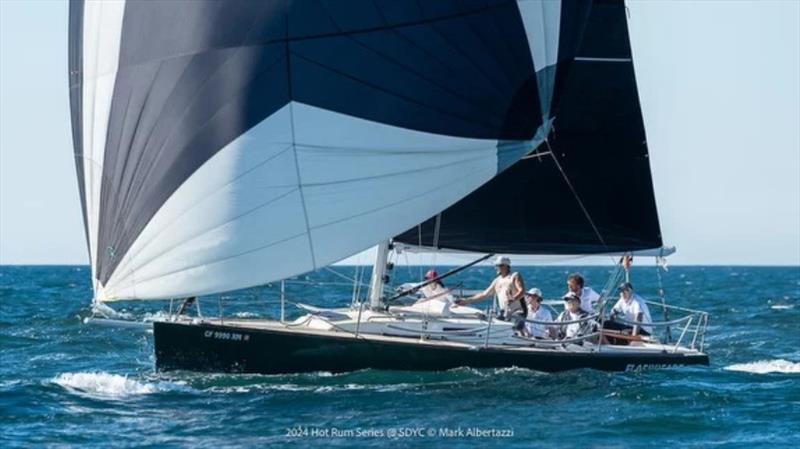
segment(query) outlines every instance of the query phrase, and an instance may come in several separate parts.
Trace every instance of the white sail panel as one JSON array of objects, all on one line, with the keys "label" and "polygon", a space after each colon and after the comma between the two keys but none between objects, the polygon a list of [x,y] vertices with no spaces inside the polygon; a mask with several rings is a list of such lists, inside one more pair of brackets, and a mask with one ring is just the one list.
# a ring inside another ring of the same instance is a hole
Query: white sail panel
[{"label": "white sail panel", "polygon": [[89,239],[89,249],[93,274],[96,267],[101,185],[108,122],[119,59],[119,53],[125,4],[125,0],[113,1],[87,0],[84,4],[83,28],[82,33],[83,53],[82,81],[83,125],[83,168],[85,187],[86,222]]},{"label": "white sail panel", "polygon": [[561,0],[518,0],[518,4],[524,25],[535,69],[537,72],[556,63],[558,57],[561,8]]},{"label": "white sail panel", "polygon": [[299,103],[292,102],[229,144],[204,164],[166,201],[128,251],[109,281],[97,291],[97,300],[152,299],[206,294],[267,283],[318,268],[364,249],[437,213],[493,177],[498,171],[498,152],[514,151],[517,157],[530,149],[534,142],[498,144],[497,140],[469,139],[415,131],[356,118]]},{"label": "white sail panel", "polygon": [[561,8],[561,0],[518,0],[518,5],[523,22],[534,66],[537,73],[537,81],[539,88],[539,93],[543,114],[548,115],[550,111],[555,82],[556,63],[558,62]]}]

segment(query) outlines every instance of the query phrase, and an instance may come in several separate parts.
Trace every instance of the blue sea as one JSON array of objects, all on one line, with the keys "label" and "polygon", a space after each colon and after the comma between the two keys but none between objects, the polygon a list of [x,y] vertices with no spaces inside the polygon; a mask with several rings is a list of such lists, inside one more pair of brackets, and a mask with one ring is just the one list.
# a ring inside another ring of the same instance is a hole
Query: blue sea
[{"label": "blue sea", "polygon": [[[203,448],[242,447],[421,447],[542,448],[715,447],[800,447],[800,267],[670,267],[663,280],[668,302],[711,313],[706,347],[712,366],[629,373],[608,373],[585,370],[550,375],[517,368],[479,370],[463,368],[442,372],[394,372],[367,370],[343,374],[319,373],[274,376],[155,372],[152,336],[142,330],[110,328],[82,324],[90,312],[90,270],[83,266],[1,266],[0,277],[0,447],[180,447]],[[342,277],[354,277],[355,267],[335,267],[298,277],[286,286],[288,299],[320,306],[342,306],[351,303],[353,285]],[[607,267],[520,267],[528,285],[540,286],[549,299],[563,294],[566,273],[579,270],[598,291],[610,273]],[[278,284],[226,294],[221,300],[225,316],[278,316]],[[452,277],[447,283],[482,289],[491,278],[491,267],[475,267]],[[656,295],[658,282],[654,268],[639,266],[632,270],[632,281],[643,296]],[[168,310],[167,302],[127,302],[113,305],[138,319]],[[394,276],[397,283],[419,279],[422,267],[396,267]],[[221,303],[218,297],[201,299],[204,314],[216,314]],[[298,316],[300,311],[290,307],[288,317]]]}]

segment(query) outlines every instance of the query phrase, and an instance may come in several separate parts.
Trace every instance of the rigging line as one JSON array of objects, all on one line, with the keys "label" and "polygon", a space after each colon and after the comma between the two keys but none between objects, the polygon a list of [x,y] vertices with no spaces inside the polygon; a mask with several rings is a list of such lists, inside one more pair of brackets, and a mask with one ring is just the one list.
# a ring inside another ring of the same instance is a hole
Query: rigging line
[{"label": "rigging line", "polygon": [[545,152],[538,152],[534,150],[535,151],[519,159],[521,160],[525,160],[535,158],[541,160],[542,157],[553,154],[549,151]]},{"label": "rigging line", "polygon": [[489,253],[465,265],[453,269],[441,275],[418,284],[411,288],[398,292],[396,295],[385,300],[387,304],[392,301],[399,298],[415,292],[432,283],[436,282],[462,271],[488,259],[494,255],[493,253]]},{"label": "rigging line", "polygon": [[555,164],[567,185],[571,191],[585,216],[602,245],[608,250],[608,247],[599,230],[584,204],[559,162],[548,140],[546,137],[544,141],[547,146],[550,154]]},{"label": "rigging line", "polygon": [[338,272],[334,270],[328,266],[325,266],[324,269],[334,274],[339,277],[348,281],[350,281],[346,284],[349,285],[352,283],[358,282],[356,278],[351,278],[344,274]]}]

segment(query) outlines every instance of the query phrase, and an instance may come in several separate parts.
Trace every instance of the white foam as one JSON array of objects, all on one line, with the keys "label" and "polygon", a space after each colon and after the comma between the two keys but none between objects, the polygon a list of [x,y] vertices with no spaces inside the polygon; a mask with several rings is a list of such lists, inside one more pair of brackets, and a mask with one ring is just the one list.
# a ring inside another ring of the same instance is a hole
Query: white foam
[{"label": "white foam", "polygon": [[773,305],[772,304],[771,309],[780,310],[785,310],[794,308],[794,305]]},{"label": "white foam", "polygon": [[139,395],[150,394],[159,391],[159,386],[155,384],[141,382],[125,376],[103,372],[79,372],[75,373],[62,373],[55,377],[52,382],[70,391],[86,394],[90,396],[113,398],[121,398],[133,395]]},{"label": "white foam", "polygon": [[725,370],[746,372],[759,374],[776,373],[800,374],[800,363],[792,362],[782,359],[775,359],[773,360],[763,360],[754,362],[730,365],[724,368]]}]

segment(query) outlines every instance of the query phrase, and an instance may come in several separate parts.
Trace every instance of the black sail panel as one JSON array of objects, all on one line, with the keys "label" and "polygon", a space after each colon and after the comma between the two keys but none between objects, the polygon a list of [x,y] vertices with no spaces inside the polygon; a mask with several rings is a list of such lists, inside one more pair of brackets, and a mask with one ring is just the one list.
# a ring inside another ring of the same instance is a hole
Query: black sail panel
[{"label": "black sail panel", "polygon": [[604,0],[594,2],[579,50],[561,89],[556,89],[557,102],[554,129],[547,143],[536,150],[541,156],[524,158],[483,186],[440,214],[438,229],[436,216],[396,237],[398,241],[414,245],[471,251],[528,254],[584,254],[627,251],[661,247],[662,241],[651,177],[646,140],[631,54],[624,2]]},{"label": "black sail panel", "polygon": [[81,77],[82,53],[83,0],[72,0],[69,5],[69,30],[70,38],[68,44],[68,75],[71,121],[74,155],[78,180],[79,195],[81,200],[82,214],[87,242],[89,241],[87,218],[87,212],[85,200],[85,184],[83,168],[84,162],[82,136],[82,88]]}]

